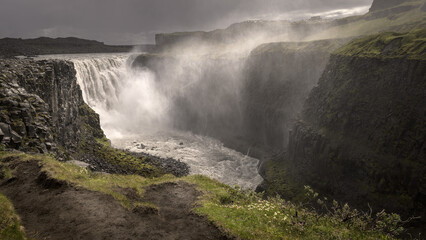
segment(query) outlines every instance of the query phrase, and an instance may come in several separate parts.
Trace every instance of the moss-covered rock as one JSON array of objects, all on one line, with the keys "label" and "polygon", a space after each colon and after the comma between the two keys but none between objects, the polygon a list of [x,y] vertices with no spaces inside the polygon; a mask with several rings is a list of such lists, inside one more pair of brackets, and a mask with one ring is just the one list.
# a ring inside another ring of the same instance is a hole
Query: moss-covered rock
[{"label": "moss-covered rock", "polygon": [[400,58],[420,60],[426,60],[426,30],[420,29],[421,30],[416,30],[406,33],[401,33],[389,32],[371,36],[354,41],[336,51],[335,55],[340,55],[357,57],[376,58],[386,59],[387,58]]}]

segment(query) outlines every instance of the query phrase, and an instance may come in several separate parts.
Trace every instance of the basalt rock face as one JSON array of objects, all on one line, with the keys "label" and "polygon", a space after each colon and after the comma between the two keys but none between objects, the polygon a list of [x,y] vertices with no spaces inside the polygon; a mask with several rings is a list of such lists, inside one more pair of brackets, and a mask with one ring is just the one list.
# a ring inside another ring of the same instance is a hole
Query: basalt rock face
[{"label": "basalt rock face", "polygon": [[302,117],[290,134],[288,153],[283,163],[290,167],[292,179],[301,185],[310,185],[320,191],[364,209],[368,202],[377,209],[384,208],[407,216],[412,214],[425,216],[426,184],[424,177],[426,173],[426,106],[423,102],[426,98],[426,65],[424,47],[424,42],[415,39],[424,36],[424,32],[418,32],[418,36],[399,34],[384,34],[376,38],[356,41],[333,54],[320,80],[318,87],[314,88],[305,104]]},{"label": "basalt rock face", "polygon": [[99,116],[87,113],[81,92],[76,80],[74,66],[70,62],[55,60],[44,60],[40,61],[8,59],[9,60],[0,60],[1,104],[0,126],[4,135],[2,142],[6,147],[25,151],[42,152],[56,151],[59,146],[72,152],[77,150],[80,140],[84,137],[86,125],[93,126],[93,129],[98,129],[97,135],[103,135],[99,125]]},{"label": "basalt rock face", "polygon": [[45,77],[35,80],[30,77],[19,77],[18,82],[23,87],[29,92],[36,94],[42,98],[49,105],[49,112],[52,118],[52,122],[55,129],[55,136],[57,143],[70,149],[76,150],[80,134],[80,130],[79,107],[84,104],[81,91],[76,80],[74,67],[72,63],[63,61],[40,61],[35,63],[43,66],[44,76]]},{"label": "basalt rock face", "polygon": [[277,152],[281,151],[287,147],[289,130],[293,125],[294,121],[301,110],[304,102],[312,88],[316,85],[327,63],[331,52],[348,40],[323,40],[321,41],[294,43],[276,43],[264,44],[253,50],[246,64],[245,81],[243,85],[243,97],[244,127],[245,137],[251,145],[261,149],[265,152]]}]

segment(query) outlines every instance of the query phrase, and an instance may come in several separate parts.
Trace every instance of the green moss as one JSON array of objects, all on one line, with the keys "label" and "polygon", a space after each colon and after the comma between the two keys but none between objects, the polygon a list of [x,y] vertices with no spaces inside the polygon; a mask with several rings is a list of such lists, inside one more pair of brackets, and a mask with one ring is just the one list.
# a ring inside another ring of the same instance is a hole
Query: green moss
[{"label": "green moss", "polygon": [[391,239],[393,238],[377,231],[363,229],[362,224],[346,223],[333,216],[321,215],[309,210],[278,198],[263,199],[262,196],[251,191],[242,191],[239,189],[235,189],[216,181],[203,176],[189,176],[185,177],[186,181],[197,185],[204,194],[199,202],[200,206],[195,209],[197,213],[205,216],[230,235],[237,236],[242,239]]},{"label": "green moss", "polygon": [[12,178],[13,176],[13,172],[9,167],[5,166],[4,168],[0,162],[0,179],[3,180],[8,180]]},{"label": "green moss", "polygon": [[0,239],[15,240],[25,240],[26,238],[19,217],[15,211],[13,205],[8,198],[1,194],[0,195]]},{"label": "green moss", "polygon": [[82,123],[81,122],[82,127],[83,137],[87,138],[88,137],[100,138],[104,137],[104,134],[100,126],[99,121],[99,115],[85,103],[83,103],[79,108],[79,113]]},{"label": "green moss", "polygon": [[390,32],[378,34],[355,40],[336,51],[335,54],[340,55],[376,58],[402,58],[422,60],[426,60],[426,30],[414,30],[407,33],[394,33]]},{"label": "green moss", "polygon": [[289,54],[299,54],[305,52],[326,52],[331,53],[348,41],[345,39],[334,39],[332,40],[322,40],[307,42],[288,42],[266,43],[261,45],[254,49],[251,53],[251,55],[257,55],[274,53]]},{"label": "green moss", "polygon": [[291,200],[297,201],[300,200],[302,192],[301,193],[302,186],[300,186],[293,181],[292,180],[285,162],[281,159],[270,160],[265,162],[262,167],[264,172],[264,189],[266,196],[274,196],[277,194]]},{"label": "green moss", "polygon": [[127,172],[134,174],[138,174],[142,176],[149,177],[157,177],[163,174],[162,173],[161,170],[151,165],[146,163],[146,157],[136,157],[130,153],[112,147],[108,141],[104,136],[94,142],[81,141],[79,149],[81,155],[90,155],[115,166]]}]

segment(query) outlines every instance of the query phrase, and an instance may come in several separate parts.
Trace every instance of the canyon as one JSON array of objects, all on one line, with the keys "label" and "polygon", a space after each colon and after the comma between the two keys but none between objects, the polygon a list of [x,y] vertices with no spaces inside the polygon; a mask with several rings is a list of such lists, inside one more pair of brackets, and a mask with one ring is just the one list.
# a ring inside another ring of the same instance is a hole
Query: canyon
[{"label": "canyon", "polygon": [[[0,52],[5,58],[0,58],[0,143],[7,152],[18,151],[30,154],[50,154],[60,161],[88,165],[91,171],[112,174],[135,174],[150,179],[170,174],[181,177],[189,174],[190,180],[201,174],[232,186],[264,192],[264,197],[279,196],[293,202],[302,202],[305,186],[309,186],[325,197],[349,204],[360,210],[379,212],[383,209],[400,214],[404,218],[421,216],[412,226],[417,231],[423,227],[426,214],[425,166],[426,152],[426,60],[425,1],[375,1],[366,15],[333,20],[314,18],[297,22],[257,20],[234,24],[227,28],[208,32],[186,32],[157,34],[155,47],[149,46],[144,53],[105,53],[129,51],[129,47],[100,48],[80,55],[73,55],[74,51],[36,50],[24,47]],[[160,185],[149,190],[162,189],[160,193],[191,191],[186,204],[192,205],[200,194],[181,181],[176,186]],[[217,238],[226,239],[232,235],[209,224],[203,226]],[[53,54],[61,54],[18,59],[8,57],[14,55]],[[10,188],[5,187],[6,195],[19,199]],[[85,54],[91,52],[104,52],[100,54]],[[154,196],[152,201],[162,202]],[[167,208],[162,204],[160,212]]]}]

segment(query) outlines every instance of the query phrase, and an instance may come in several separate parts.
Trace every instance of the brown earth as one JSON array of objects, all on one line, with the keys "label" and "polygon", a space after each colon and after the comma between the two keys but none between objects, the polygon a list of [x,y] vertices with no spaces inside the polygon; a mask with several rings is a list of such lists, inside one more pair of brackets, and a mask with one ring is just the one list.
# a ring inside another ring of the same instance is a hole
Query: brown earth
[{"label": "brown earth", "polygon": [[[41,240],[46,239],[88,239],[92,240],[103,239],[217,239],[230,239],[206,219],[191,212],[195,201],[200,194],[190,184],[182,182],[161,184],[148,187],[143,200],[155,204],[159,210],[139,209],[132,212],[121,206],[119,202],[109,195],[82,189],[48,177],[40,171],[40,167],[36,161],[13,163],[11,168],[15,170],[15,177],[7,181],[0,181],[0,191],[8,197],[13,203],[22,220],[28,236]],[[138,197],[129,190],[127,196]]]}]

